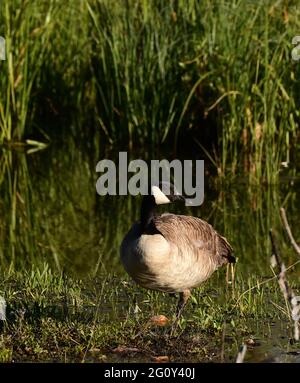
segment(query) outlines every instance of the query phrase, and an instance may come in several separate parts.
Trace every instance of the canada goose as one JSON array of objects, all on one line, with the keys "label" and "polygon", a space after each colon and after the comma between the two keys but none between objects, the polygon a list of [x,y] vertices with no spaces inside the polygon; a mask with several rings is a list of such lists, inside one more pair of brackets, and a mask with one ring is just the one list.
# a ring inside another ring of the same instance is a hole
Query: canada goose
[{"label": "canada goose", "polygon": [[167,195],[163,193],[162,186],[152,186],[149,194],[144,196],[142,201],[140,221],[135,222],[123,240],[120,249],[121,260],[127,273],[140,285],[145,288],[171,293],[179,293],[180,297],[176,313],[177,321],[189,297],[191,289],[198,286],[210,277],[214,271],[224,264],[235,262],[235,258],[231,255],[232,249],[227,240],[216,232],[210,224],[196,217],[166,213],[161,215],[156,215],[155,211],[156,205],[166,204],[172,202],[183,201],[184,197],[177,194],[173,185],[169,184],[170,193]]}]

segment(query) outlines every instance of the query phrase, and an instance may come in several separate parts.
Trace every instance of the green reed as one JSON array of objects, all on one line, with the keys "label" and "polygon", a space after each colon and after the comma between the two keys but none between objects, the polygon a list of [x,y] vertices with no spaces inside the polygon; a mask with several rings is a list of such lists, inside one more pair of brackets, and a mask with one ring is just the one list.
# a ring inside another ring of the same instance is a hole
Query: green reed
[{"label": "green reed", "polygon": [[148,153],[163,143],[175,150],[181,147],[182,138],[189,137],[187,145],[194,140],[199,143],[199,151],[212,160],[220,175],[244,173],[252,180],[265,179],[269,182],[276,181],[282,161],[295,167],[299,151],[297,140],[299,136],[299,64],[291,59],[292,39],[299,27],[299,8],[296,1],[285,3],[272,1],[254,2],[248,0],[220,1],[213,3],[209,1],[121,1],[95,0],[35,2],[15,0],[4,0],[0,13],[0,34],[6,38],[7,60],[0,62],[0,143],[22,141],[29,137],[44,141],[62,134],[83,138],[89,146],[98,143],[100,132],[103,143],[124,148],[144,147]]},{"label": "green reed", "polygon": [[[82,2],[65,2],[49,1],[51,2],[38,1],[34,2],[17,0],[10,1],[4,0],[0,10],[0,32],[6,41],[6,61],[0,61],[0,82],[1,86],[0,103],[0,144],[6,142],[14,144],[19,141],[24,141],[28,136],[46,139],[45,130],[52,118],[58,123],[60,112],[68,115],[72,112],[71,109],[78,106],[84,84],[84,75],[79,58],[86,55],[84,43],[79,42],[87,25],[82,14]],[[83,21],[82,28],[78,20]],[[79,72],[81,77],[78,83]]]},{"label": "green reed", "polygon": [[298,110],[299,102],[295,87],[299,73],[299,67],[291,58],[291,42],[294,32],[293,25],[299,25],[299,15],[294,1],[282,7],[272,1],[256,3],[245,1],[238,1],[231,4],[223,1],[215,5],[206,8],[207,16],[204,21],[204,27],[206,34],[207,67],[213,71],[213,75],[210,79],[219,96],[216,106],[208,109],[208,113],[217,112],[222,125],[222,148],[220,160],[220,172],[226,174],[226,167],[234,174],[239,166],[243,163],[244,171],[254,177],[261,179],[262,176],[270,182],[277,178],[281,161],[290,162],[291,153],[299,148],[293,142],[299,133],[298,127],[295,121],[299,114]]}]

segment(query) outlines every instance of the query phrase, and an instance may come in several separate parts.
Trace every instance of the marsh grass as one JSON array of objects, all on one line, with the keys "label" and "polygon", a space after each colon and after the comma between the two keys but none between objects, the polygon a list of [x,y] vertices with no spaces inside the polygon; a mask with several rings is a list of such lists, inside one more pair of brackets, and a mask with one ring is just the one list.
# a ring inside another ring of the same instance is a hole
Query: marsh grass
[{"label": "marsh grass", "polygon": [[256,3],[245,1],[234,2],[230,4],[225,1],[206,7],[207,16],[203,22],[206,33],[207,47],[207,69],[213,73],[210,79],[213,83],[213,88],[220,96],[215,104],[207,112],[215,111],[222,126],[222,155],[219,159],[219,173],[224,173],[226,168],[230,167],[230,172],[235,173],[240,163],[244,162],[244,170],[254,177],[260,179],[263,175],[270,183],[276,179],[280,163],[284,159],[289,163],[291,156],[292,142],[297,136],[297,126],[295,120],[298,113],[296,105],[300,102],[295,92],[296,78],[299,69],[290,60],[290,43],[293,31],[289,28],[293,22],[298,23],[295,17],[297,12],[295,7],[296,3],[281,7],[271,1]]},{"label": "marsh grass", "polygon": [[[1,276],[0,294],[4,296],[7,304],[7,319],[1,331],[0,340],[0,356],[2,361],[87,361],[140,360],[149,360],[157,355],[168,355],[173,361],[196,360],[207,361],[211,360],[220,361],[220,353],[223,346],[226,361],[233,360],[238,350],[240,342],[253,338],[258,340],[262,337],[272,337],[272,331],[268,329],[268,323],[282,322],[283,326],[289,326],[282,306],[282,297],[275,278],[269,284],[259,284],[263,281],[255,277],[249,277],[248,281],[238,272],[234,291],[230,285],[225,288],[225,273],[217,273],[213,279],[200,288],[194,290],[192,299],[188,305],[175,336],[170,336],[170,327],[157,327],[149,322],[153,315],[164,314],[173,322],[176,302],[166,294],[151,292],[139,288],[130,281],[117,277],[99,274],[96,278],[91,276],[84,279],[71,278],[50,270],[48,264],[39,267],[34,267],[26,273],[22,272],[11,272]],[[244,295],[245,289],[250,290]],[[226,340],[223,335],[225,330]]]},{"label": "marsh grass", "polygon": [[273,183],[277,180],[281,161],[294,168],[298,157],[299,120],[299,65],[291,60],[291,41],[299,25],[299,9],[295,0],[288,3],[269,1],[256,3],[246,0],[230,2],[223,0],[213,4],[208,1],[178,1],[174,2],[130,1],[111,2],[106,0],[68,2],[12,1],[4,0],[0,15],[0,34],[6,37],[7,60],[0,63],[1,78],[0,115],[0,142],[14,142],[29,137],[43,142],[62,134],[57,124],[63,124],[64,137],[73,136],[86,140],[88,146],[98,145],[99,135],[106,144],[126,148],[144,147],[152,155],[163,142],[178,151],[183,138],[198,142],[198,151],[211,160],[220,176],[244,173],[252,180],[263,179]]},{"label": "marsh grass", "polygon": [[[12,1],[4,1],[0,13],[1,28],[0,32],[6,39],[7,60],[1,62],[0,71],[1,94],[0,99],[0,143],[6,142],[14,144],[30,135],[37,139],[45,140],[49,137],[46,132],[49,121],[60,121],[59,113],[63,111],[68,117],[73,108],[79,106],[81,99],[81,86],[84,86],[84,70],[81,66],[80,56],[85,54],[85,45],[81,43],[77,36],[83,37],[84,27],[80,28],[78,21],[80,17],[85,18],[81,14],[82,2],[75,2],[68,1],[63,3],[55,2],[48,3],[41,1],[35,2],[16,0]],[[81,73],[81,79],[78,84],[75,70]],[[68,102],[71,97],[73,104]]]}]

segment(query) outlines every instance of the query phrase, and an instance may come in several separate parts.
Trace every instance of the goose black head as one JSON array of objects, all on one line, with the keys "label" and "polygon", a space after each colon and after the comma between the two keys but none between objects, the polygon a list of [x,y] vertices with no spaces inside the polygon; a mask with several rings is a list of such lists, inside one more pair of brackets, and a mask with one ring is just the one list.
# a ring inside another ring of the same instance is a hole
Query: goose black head
[{"label": "goose black head", "polygon": [[153,196],[155,200],[155,204],[158,205],[181,201],[181,202],[185,201],[185,199],[177,190],[173,184],[166,182],[162,182],[158,185],[160,186],[154,185],[151,186],[151,193]]}]

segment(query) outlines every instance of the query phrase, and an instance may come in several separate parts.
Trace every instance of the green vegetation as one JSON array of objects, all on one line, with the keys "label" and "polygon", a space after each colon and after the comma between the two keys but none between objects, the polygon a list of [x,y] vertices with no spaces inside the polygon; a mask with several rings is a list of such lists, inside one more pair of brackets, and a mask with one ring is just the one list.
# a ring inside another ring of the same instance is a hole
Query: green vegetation
[{"label": "green vegetation", "polygon": [[292,39],[299,27],[300,11],[296,1],[272,1],[256,2],[245,0],[211,2],[207,1],[122,1],[92,0],[43,2],[37,1],[3,0],[0,17],[0,34],[6,36],[8,60],[1,62],[0,127],[0,142],[14,143],[29,138],[44,141],[52,138],[58,124],[63,124],[65,136],[76,135],[97,146],[100,134],[103,142],[125,148],[144,147],[149,154],[162,143],[177,147],[182,138],[187,136],[199,144],[198,151],[203,151],[217,168],[219,175],[232,175],[243,172],[253,179],[265,178],[270,182],[276,180],[281,162],[285,161],[295,166],[299,152],[299,65],[291,59]]},{"label": "green vegetation", "polygon": [[[297,351],[297,345],[290,345],[291,325],[286,305],[269,265],[271,249],[268,232],[271,227],[277,235],[286,267],[296,263],[295,256],[287,243],[279,214],[280,207],[285,206],[295,238],[299,243],[299,93],[300,63],[292,60],[292,39],[300,30],[300,9],[297,1],[203,0],[75,0],[2,0],[0,10],[0,35],[6,38],[6,61],[0,61],[0,292],[7,302],[7,322],[0,321],[0,361],[97,361],[146,360],[165,354],[173,361],[233,361],[242,342],[250,344],[246,360],[264,360],[255,353],[264,341],[270,348],[265,353],[287,355]],[[207,284],[195,290],[176,334],[170,336],[170,326],[158,327],[148,322],[152,316],[162,314],[172,320],[176,302],[167,295],[141,290],[126,278],[119,261],[119,245],[125,233],[139,215],[140,197],[98,197],[95,189],[97,161],[104,158],[115,159],[120,150],[128,150],[130,158],[206,158],[205,203],[199,208],[185,208],[180,212],[202,217],[228,238],[238,259],[234,283],[226,285],[225,270],[218,272]],[[294,291],[299,294],[299,264],[287,271]]]},{"label": "green vegetation", "polygon": [[[172,361],[234,361],[241,342],[248,342],[250,355],[259,344],[260,337],[273,342],[287,352],[295,351],[298,347],[290,345],[288,339],[292,330],[287,318],[286,308],[275,278],[267,282],[250,277],[247,281],[237,273],[234,285],[230,284],[224,289],[225,273],[216,274],[211,281],[195,291],[175,336],[170,336],[170,325],[174,318],[175,300],[164,294],[142,290],[132,284],[111,276],[100,275],[100,279],[91,277],[76,281],[66,276],[51,271],[46,264],[39,268],[34,267],[27,272],[18,273],[12,272],[1,276],[0,293],[4,295],[8,303],[6,322],[0,336],[0,358],[1,362],[18,361],[59,361],[63,362],[86,361],[96,361],[100,362],[129,360],[142,361],[153,361],[158,356],[167,356]],[[165,327],[158,326],[149,319],[158,314],[166,314],[170,321]],[[276,339],[276,327],[280,329],[281,339]]]}]

